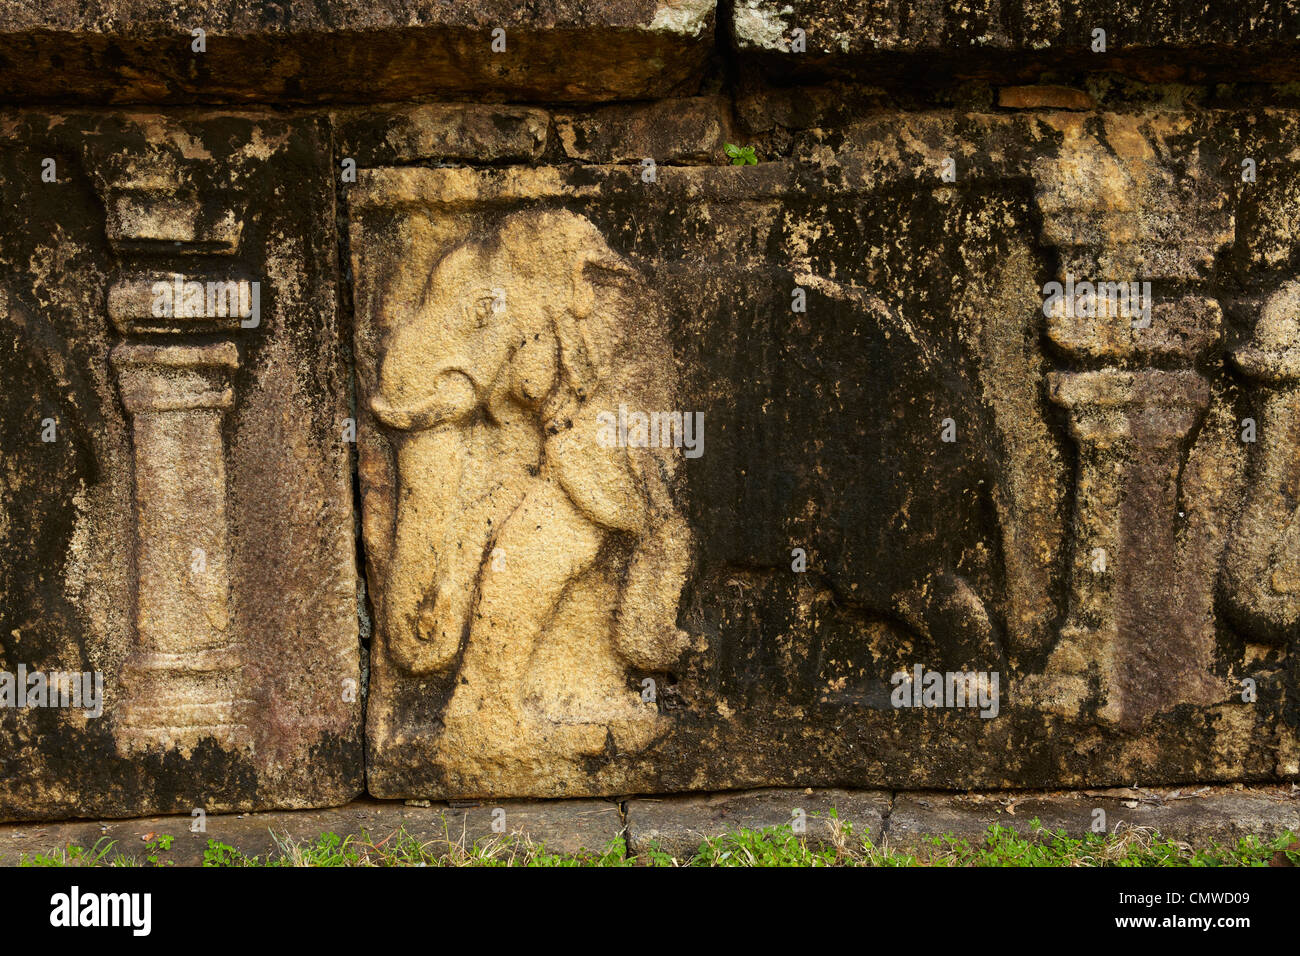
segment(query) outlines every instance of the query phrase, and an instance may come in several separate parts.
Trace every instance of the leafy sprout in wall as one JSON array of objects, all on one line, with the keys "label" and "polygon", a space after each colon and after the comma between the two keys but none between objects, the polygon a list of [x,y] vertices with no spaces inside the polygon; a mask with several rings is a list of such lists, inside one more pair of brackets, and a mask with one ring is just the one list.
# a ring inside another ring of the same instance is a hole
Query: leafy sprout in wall
[{"label": "leafy sprout in wall", "polygon": [[732,165],[738,166],[753,165],[757,165],[757,160],[755,154],[755,149],[751,146],[741,147],[728,143],[724,145],[724,152],[730,160]]}]

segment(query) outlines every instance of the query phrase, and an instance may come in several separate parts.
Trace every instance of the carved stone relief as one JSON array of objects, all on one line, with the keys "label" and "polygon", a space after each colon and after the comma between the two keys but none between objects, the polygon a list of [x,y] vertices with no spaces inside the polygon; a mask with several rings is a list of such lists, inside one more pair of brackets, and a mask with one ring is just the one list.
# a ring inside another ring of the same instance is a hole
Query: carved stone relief
[{"label": "carved stone relief", "polygon": [[[1041,686],[1044,707],[1076,716],[1097,687],[1097,719],[1136,728],[1154,713],[1188,703],[1208,704],[1225,694],[1225,686],[1210,675],[1214,636],[1204,616],[1189,607],[1177,583],[1185,577],[1180,530],[1184,452],[1211,399],[1207,381],[1190,368],[1221,338],[1222,310],[1202,289],[1214,258],[1234,237],[1226,187],[1217,184],[1207,157],[1173,149],[1170,141],[1182,132],[1180,124],[1140,117],[1105,116],[1094,134],[1085,118],[1061,114],[1046,121],[1064,136],[1059,154],[1037,160],[1036,198],[1044,216],[1044,237],[1059,253],[1058,281],[1068,291],[1048,316],[1047,334],[1073,363],[1095,368],[1052,373],[1051,399],[1068,410],[1071,434],[1078,446],[1069,615],[1043,678],[1029,681],[1031,693]],[[1088,301],[1070,293],[1079,283],[1126,293]]]},{"label": "carved stone relief", "polygon": [[544,779],[609,747],[638,750],[654,736],[659,714],[627,683],[630,672],[669,670],[688,640],[676,626],[679,599],[691,553],[690,531],[674,499],[677,462],[672,449],[603,445],[599,415],[623,408],[669,413],[678,407],[671,352],[653,299],[630,263],[611,250],[591,222],[571,212],[542,211],[511,214],[484,236],[461,243],[433,262],[420,299],[385,301],[391,326],[381,347],[376,386],[366,401],[393,444],[396,466],[391,554],[383,587],[380,623],[389,660],[411,676],[450,671],[455,686],[444,712],[437,754],[449,782],[457,791],[497,793],[524,779]]},{"label": "carved stone relief", "polygon": [[4,368],[18,380],[43,380],[35,404],[22,392],[6,394],[3,416],[16,460],[5,514],[59,514],[38,549],[4,541],[0,671],[92,677],[103,686],[96,710],[38,698],[0,712],[0,817],[121,815],[317,804],[347,800],[362,787],[360,738],[361,691],[344,366],[337,328],[333,229],[306,210],[328,196],[328,156],[320,122],[209,114],[173,119],[152,115],[8,113],[0,117],[7,145],[0,153],[0,191],[19,216],[0,242],[7,283],[5,324],[21,327],[23,346]]},{"label": "carved stone relief", "polygon": [[[1252,742],[1272,733],[1280,712],[1237,693],[1243,677],[1274,686],[1280,676],[1216,615],[1218,593],[1258,587],[1257,564],[1271,568],[1274,603],[1228,598],[1268,610],[1286,630],[1286,531],[1236,541],[1237,507],[1247,495],[1241,526],[1290,518],[1282,446],[1247,453],[1239,441],[1224,343],[1236,330],[1220,299],[1239,239],[1218,121],[1198,123],[1162,114],[1043,114],[910,118],[904,131],[867,119],[830,148],[745,171],[662,167],[651,184],[627,166],[365,169],[349,195],[357,325],[363,525],[376,622],[368,734],[370,790],[383,797],[548,796],[876,780],[909,786],[1041,785],[1272,774],[1276,755]],[[597,412],[638,406],[704,413],[704,455],[600,446]],[[1287,313],[1281,292],[1233,361],[1282,397]],[[917,688],[929,669],[974,675],[973,687],[1002,687],[996,708],[932,711]],[[1049,283],[1124,288],[1124,308],[1044,309]],[[957,142],[964,185],[948,189],[933,172]],[[1289,429],[1285,397],[1265,400],[1269,430]],[[1018,238],[997,249],[981,244],[989,229]]]},{"label": "carved stone relief", "polygon": [[[1289,207],[1230,185],[1250,122],[1213,111],[877,113],[791,141],[788,155],[747,167],[597,163],[602,143],[546,142],[553,125],[543,109],[422,104],[385,114],[320,117],[75,115],[53,128],[32,114],[1,115],[0,194],[27,217],[0,237],[0,328],[9,344],[2,435],[25,455],[0,471],[0,665],[102,673],[104,715],[0,711],[0,814],[11,817],[339,803],[362,789],[382,798],[557,797],[781,786],[1020,787],[1263,779],[1294,772],[1299,565],[1296,253],[1278,239]],[[61,170],[36,219],[23,171],[48,152]],[[370,142],[355,183],[337,179],[330,143]],[[1045,302],[1050,286],[1124,292],[1080,309]],[[934,676],[970,679],[961,703],[927,696]],[[1300,122],[1271,116],[1273,149],[1300,144]],[[351,486],[354,449],[361,506],[358,553]],[[436,153],[443,123],[455,150],[445,165]]]}]

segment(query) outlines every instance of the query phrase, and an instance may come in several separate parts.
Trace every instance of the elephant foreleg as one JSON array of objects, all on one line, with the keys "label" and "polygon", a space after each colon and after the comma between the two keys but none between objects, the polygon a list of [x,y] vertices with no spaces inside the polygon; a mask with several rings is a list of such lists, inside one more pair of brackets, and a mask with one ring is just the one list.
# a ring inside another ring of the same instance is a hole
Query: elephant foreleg
[{"label": "elephant foreleg", "polygon": [[467,774],[462,779],[481,779],[474,774],[499,771],[505,764],[535,761],[541,758],[538,732],[525,712],[523,693],[534,651],[568,585],[592,565],[606,533],[583,515],[558,485],[544,480],[532,488],[500,529],[492,556],[482,564],[470,633],[453,695],[444,716],[443,759],[450,770]]}]

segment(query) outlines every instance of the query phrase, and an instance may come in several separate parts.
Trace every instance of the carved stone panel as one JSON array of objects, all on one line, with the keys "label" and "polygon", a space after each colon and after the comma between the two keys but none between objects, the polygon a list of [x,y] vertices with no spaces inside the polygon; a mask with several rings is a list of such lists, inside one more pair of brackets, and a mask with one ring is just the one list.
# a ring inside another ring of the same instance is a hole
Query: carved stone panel
[{"label": "carved stone panel", "polygon": [[416,677],[445,673],[454,662],[457,677],[443,715],[438,756],[454,788],[501,793],[528,774],[564,775],[569,766],[600,755],[609,746],[635,752],[652,740],[661,722],[656,708],[644,706],[629,682],[635,674],[666,671],[678,660],[688,638],[675,624],[692,547],[689,530],[675,498],[678,460],[669,449],[617,449],[604,438],[597,416],[611,408],[677,410],[676,372],[660,314],[632,265],[612,250],[590,221],[570,211],[524,211],[501,220],[491,234],[459,244],[437,261],[417,312],[390,328],[367,405],[391,441],[394,454],[394,535],[380,602],[386,649],[399,672]]},{"label": "carved stone panel", "polygon": [[[1235,113],[1195,122],[1165,115],[951,114],[863,119],[826,143],[810,136],[792,159],[739,168],[618,166],[365,168],[348,194],[354,286],[363,533],[376,623],[368,720],[368,786],[382,797],[560,796],[775,785],[1038,786],[1275,775],[1289,669],[1234,629],[1223,592],[1264,562],[1273,570],[1272,619],[1286,626],[1286,542],[1230,546],[1252,451],[1240,441],[1225,345],[1241,328],[1220,300],[1244,237],[1236,235]],[[1047,289],[1076,280],[1133,292],[1138,318],[1119,308],[1054,310]],[[1243,522],[1286,511],[1284,451],[1251,465],[1259,491]],[[1232,353],[1246,374],[1279,351],[1286,326],[1275,303],[1251,346]],[[1283,375],[1268,373],[1271,433],[1290,430]],[[932,695],[935,678],[970,689],[966,705]]]},{"label": "carved stone panel", "polygon": [[0,201],[12,213],[0,238],[5,388],[0,410],[5,451],[0,521],[0,818],[123,815],[330,804],[351,799],[363,786],[360,742],[361,682],[350,474],[349,385],[337,309],[338,268],[326,123],[243,114],[136,115],[10,113],[0,115]]}]

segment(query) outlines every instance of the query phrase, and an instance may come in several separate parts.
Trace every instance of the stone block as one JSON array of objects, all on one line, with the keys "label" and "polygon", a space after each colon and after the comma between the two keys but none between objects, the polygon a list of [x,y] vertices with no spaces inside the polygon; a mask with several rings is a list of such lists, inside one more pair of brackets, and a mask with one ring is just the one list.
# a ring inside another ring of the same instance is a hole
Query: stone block
[{"label": "stone block", "polygon": [[[368,736],[371,793],[401,798],[570,797],[800,785],[989,788],[1276,779],[1288,715],[1289,536],[1235,531],[1244,493],[1251,527],[1283,528],[1291,416],[1285,373],[1289,293],[1235,225],[1257,198],[1240,189],[1235,138],[1249,116],[1030,112],[861,117],[784,159],[743,168],[627,165],[364,169],[348,194],[355,289],[363,529],[376,621]],[[1273,292],[1254,339],[1223,363],[1222,345],[1257,305],[1217,293],[1215,268],[1232,268]],[[1283,393],[1259,412],[1273,437],[1265,450],[1241,442],[1232,398],[1241,369]],[[1300,132],[1293,117],[1277,117],[1245,147],[1284,162]],[[1272,605],[1250,619],[1249,581],[1269,581]],[[1244,621],[1245,654],[1225,623]]]},{"label": "stone block", "polygon": [[338,276],[328,124],[323,118],[284,119],[246,114],[58,114],[10,111],[0,115],[0,195],[13,214],[0,238],[0,319],[6,387],[0,416],[5,452],[0,547],[0,818],[56,818],[324,805],[347,801],[362,790],[361,695],[346,352],[337,306]]},{"label": "stone block", "polygon": [[705,840],[713,840],[742,829],[757,830],[785,826],[813,847],[828,848],[844,843],[859,846],[863,837],[879,843],[892,798],[888,793],[871,791],[776,789],[702,796],[631,799],[626,805],[628,852],[644,854],[654,849],[684,861],[691,859]]},{"label": "stone block", "polygon": [[546,147],[550,114],[537,108],[450,103],[432,104],[376,110],[369,108],[337,111],[336,116],[340,154],[362,166],[432,162],[457,163],[526,163],[538,160]]},{"label": "stone block", "polygon": [[1203,847],[1213,842],[1230,845],[1249,835],[1267,840],[1289,832],[1300,833],[1300,801],[1290,787],[1229,788],[1196,786],[1177,788],[1122,788],[1082,792],[952,794],[932,793],[899,793],[894,802],[887,830],[889,846],[900,849],[921,847],[926,837],[950,835],[974,844],[982,842],[992,824],[1011,829],[1026,837],[1035,836],[1034,819],[1047,831],[1063,831],[1075,840],[1091,833],[1121,834],[1126,828],[1151,828],[1164,838]]},{"label": "stone block", "polygon": [[651,158],[657,163],[726,163],[723,147],[731,137],[730,104],[725,98],[715,96],[686,99],[670,99],[647,105],[612,106],[584,113],[562,113],[556,116],[557,131],[567,157],[589,163],[639,162]]},{"label": "stone block", "polygon": [[7,4],[0,12],[0,80],[9,100],[76,100],[101,103],[368,102],[435,96],[573,102],[661,97],[697,85],[713,46],[715,0],[595,0],[522,6],[512,0],[487,0],[450,4],[436,0],[392,0],[361,4],[337,1],[268,5],[257,0],[198,0],[180,6],[170,0],[134,0],[127,11],[69,0],[40,4]]},{"label": "stone block", "polygon": [[730,38],[739,55],[769,78],[851,76],[892,83],[902,81],[936,86],[972,78],[1027,80],[1045,74],[1113,71],[1150,82],[1201,81],[1215,77],[1255,77],[1275,81],[1296,76],[1295,53],[1300,37],[1295,10],[1260,0],[1225,6],[1211,6],[1191,0],[1165,0],[1138,10],[1124,0],[1021,0],[999,3],[909,5],[895,0],[738,0],[730,9]]},{"label": "stone block", "polygon": [[[392,848],[401,836],[411,839],[431,854],[458,856],[464,851],[515,842],[538,843],[554,854],[601,853],[624,832],[619,810],[615,803],[592,801],[503,802],[479,807],[453,808],[444,804],[424,807],[362,799],[337,808],[208,815],[201,819],[191,816],[0,825],[0,866],[12,866],[41,854],[54,855],[71,847],[108,849],[109,860],[119,854],[144,866],[153,855],[159,865],[202,866],[211,841],[251,858],[280,856],[291,844],[316,845],[322,836],[330,833],[363,847]],[[173,838],[165,852],[156,847],[163,837]]]}]

